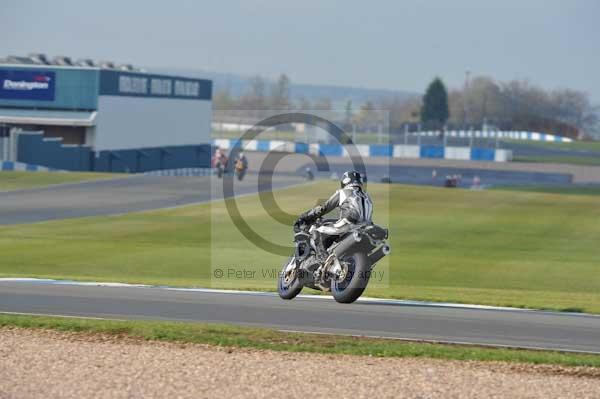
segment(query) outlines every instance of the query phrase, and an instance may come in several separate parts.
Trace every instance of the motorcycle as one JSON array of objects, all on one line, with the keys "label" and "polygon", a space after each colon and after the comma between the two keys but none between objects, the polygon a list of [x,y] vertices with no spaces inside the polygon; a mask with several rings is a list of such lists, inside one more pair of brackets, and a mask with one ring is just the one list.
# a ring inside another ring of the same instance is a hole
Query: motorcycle
[{"label": "motorcycle", "polygon": [[313,181],[314,179],[314,175],[312,171],[313,170],[307,169],[305,173],[304,178],[307,181]]},{"label": "motorcycle", "polygon": [[287,300],[292,299],[300,293],[304,286],[326,292],[331,292],[335,300],[340,303],[351,303],[358,299],[367,287],[373,268],[377,262],[390,253],[391,249],[387,242],[388,230],[372,223],[368,223],[357,225],[350,230],[333,241],[326,250],[326,256],[319,256],[315,244],[316,230],[319,226],[332,221],[318,219],[313,225],[300,227],[294,234],[295,252],[284,264],[278,279],[278,292],[280,297]]},{"label": "motorcycle", "polygon": [[238,159],[235,165],[235,174],[238,180],[242,181],[246,173],[247,168],[243,161]]},{"label": "motorcycle", "polygon": [[216,172],[218,178],[222,178],[225,172],[226,162],[227,161],[222,162],[224,161],[217,160],[214,165],[214,168]]}]

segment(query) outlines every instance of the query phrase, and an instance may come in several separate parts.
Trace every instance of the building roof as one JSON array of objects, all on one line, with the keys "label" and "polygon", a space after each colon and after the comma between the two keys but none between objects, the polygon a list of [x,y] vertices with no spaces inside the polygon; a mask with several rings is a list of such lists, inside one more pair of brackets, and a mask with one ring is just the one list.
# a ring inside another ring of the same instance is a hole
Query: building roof
[{"label": "building roof", "polygon": [[77,111],[55,110],[39,110],[29,109],[7,108],[0,108],[0,123],[22,124],[41,125],[72,126],[94,126],[97,112],[95,111]]}]

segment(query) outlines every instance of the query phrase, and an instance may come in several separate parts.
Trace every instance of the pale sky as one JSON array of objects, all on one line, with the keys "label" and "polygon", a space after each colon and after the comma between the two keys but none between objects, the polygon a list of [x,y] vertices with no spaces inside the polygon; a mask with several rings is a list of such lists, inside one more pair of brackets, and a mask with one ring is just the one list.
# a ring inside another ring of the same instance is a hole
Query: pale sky
[{"label": "pale sky", "polygon": [[527,79],[546,88],[568,87],[590,92],[595,103],[600,103],[600,0],[542,0],[336,1],[323,0],[171,1],[57,0],[53,1],[1,0],[0,15],[0,56],[41,52],[51,55],[64,54],[76,58],[87,57],[154,68],[185,68],[273,77],[283,72],[299,83],[330,84],[405,90],[421,92],[434,76],[439,75],[451,88],[462,85],[467,70],[500,80]]}]

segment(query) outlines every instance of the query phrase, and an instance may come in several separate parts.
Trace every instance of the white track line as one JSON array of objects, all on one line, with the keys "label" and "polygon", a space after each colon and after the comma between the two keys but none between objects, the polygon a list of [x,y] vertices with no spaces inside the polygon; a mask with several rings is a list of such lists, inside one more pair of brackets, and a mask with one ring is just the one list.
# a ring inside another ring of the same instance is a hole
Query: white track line
[{"label": "white track line", "polygon": [[[104,287],[127,288],[147,288],[172,291],[225,294],[241,295],[264,296],[277,297],[278,293],[265,291],[252,291],[206,288],[191,288],[138,284],[134,284],[115,282],[95,282],[64,280],[29,278],[0,278],[0,284],[4,282],[29,283],[47,285],[95,286]],[[421,301],[380,298],[366,297],[362,297],[357,300],[358,303],[374,303],[390,305],[464,309],[483,310],[544,313],[558,315],[584,316],[587,317],[600,317],[600,315],[594,314],[574,312],[565,312],[524,308],[504,307],[484,305]],[[298,298],[313,300],[334,301],[333,297],[325,295],[300,294]]]},{"label": "white track line", "polygon": [[[316,331],[307,331],[287,329],[275,329],[273,330],[284,333],[304,334],[361,338],[382,339],[406,342],[435,344],[452,345],[469,346],[491,348],[519,349],[539,351],[545,351],[592,354],[596,355],[600,352],[592,351],[566,349],[531,346],[480,343],[465,341],[457,341],[433,339],[423,339],[395,337],[377,335],[324,332]],[[78,319],[127,322],[136,320],[104,317],[99,317],[42,313],[16,312],[0,311],[0,314],[9,315],[39,316],[44,317],[53,317],[69,319]],[[209,321],[204,323],[210,324]]]}]

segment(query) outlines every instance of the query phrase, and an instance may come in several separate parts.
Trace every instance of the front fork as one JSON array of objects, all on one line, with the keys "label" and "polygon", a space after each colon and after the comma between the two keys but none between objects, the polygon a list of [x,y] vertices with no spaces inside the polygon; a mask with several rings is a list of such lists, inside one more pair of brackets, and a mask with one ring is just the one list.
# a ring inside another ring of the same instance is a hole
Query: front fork
[{"label": "front fork", "polygon": [[299,269],[299,266],[297,262],[297,258],[295,255],[294,257],[287,265],[284,269],[283,272],[283,276],[284,280],[287,284],[294,279],[296,274]]}]

